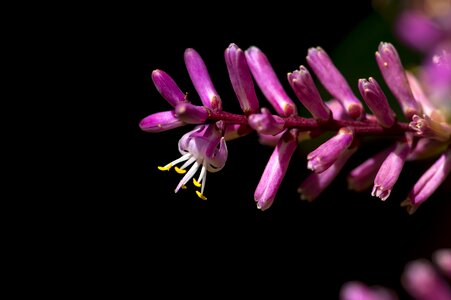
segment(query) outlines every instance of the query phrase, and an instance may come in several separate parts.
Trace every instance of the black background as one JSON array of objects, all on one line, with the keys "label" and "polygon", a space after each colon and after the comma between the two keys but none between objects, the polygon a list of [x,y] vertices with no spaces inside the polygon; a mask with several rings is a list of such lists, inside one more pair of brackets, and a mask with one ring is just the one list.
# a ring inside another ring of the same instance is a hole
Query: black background
[{"label": "black background", "polygon": [[[101,71],[102,92],[92,105],[100,104],[103,116],[98,138],[109,146],[106,152],[99,153],[98,160],[107,162],[99,174],[89,174],[103,179],[92,183],[98,188],[97,200],[87,205],[84,213],[93,223],[90,236],[95,244],[105,242],[108,246],[98,254],[99,260],[107,262],[105,267],[119,283],[115,288],[125,290],[127,294],[164,292],[167,297],[177,292],[214,298],[220,295],[252,295],[269,292],[282,293],[300,299],[338,298],[339,289],[344,282],[354,280],[391,287],[403,296],[399,278],[405,263],[418,257],[430,258],[434,249],[450,246],[450,215],[449,188],[443,187],[412,217],[398,206],[428,164],[414,162],[407,165],[391,197],[384,203],[370,196],[369,192],[355,193],[347,190],[345,176],[341,175],[314,203],[301,202],[295,190],[307,174],[305,157],[308,152],[302,148],[296,153],[272,207],[264,213],[256,209],[253,194],[272,149],[258,144],[256,134],[228,143],[229,157],[226,166],[221,172],[209,175],[205,193],[209,201],[198,200],[192,187],[174,194],[174,189],[180,178],[175,172],[159,172],[156,167],[178,158],[177,141],[190,127],[184,127],[165,133],[149,134],[139,131],[138,122],[147,115],[170,108],[153,86],[150,76],[153,69],[162,69],[169,73],[194,102],[200,103],[190,81],[183,62],[183,50],[189,47],[195,48],[204,58],[213,81],[223,101],[224,110],[239,113],[239,107],[230,84],[222,53],[231,41],[244,49],[254,44],[266,53],[290,95],[294,98],[284,77],[304,62],[308,47],[320,45],[331,53],[356,25],[373,13],[370,3],[362,0],[346,7],[342,2],[324,3],[319,1],[295,6],[275,2],[270,4],[254,3],[249,10],[240,3],[225,2],[206,5],[161,3],[156,6],[118,6],[101,13],[107,21],[96,29],[93,40],[109,45],[100,53],[100,59],[107,62]],[[373,140],[349,161],[344,173],[388,143]],[[269,106],[259,92],[261,106]]]}]

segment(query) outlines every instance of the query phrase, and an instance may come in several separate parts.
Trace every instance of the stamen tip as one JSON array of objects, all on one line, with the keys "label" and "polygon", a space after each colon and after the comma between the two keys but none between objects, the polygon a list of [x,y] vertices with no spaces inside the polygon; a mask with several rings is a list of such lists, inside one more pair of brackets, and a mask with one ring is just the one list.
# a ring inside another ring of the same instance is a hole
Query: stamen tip
[{"label": "stamen tip", "polygon": [[201,192],[197,191],[196,192],[197,196],[201,199],[203,200],[207,200],[207,196],[206,198]]},{"label": "stamen tip", "polygon": [[201,187],[202,185],[202,184],[198,182],[194,177],[193,179],[193,184],[197,187]]},{"label": "stamen tip", "polygon": [[182,169],[181,169],[176,166],[174,169],[175,169],[175,170],[178,174],[182,174],[186,173],[186,170]]}]

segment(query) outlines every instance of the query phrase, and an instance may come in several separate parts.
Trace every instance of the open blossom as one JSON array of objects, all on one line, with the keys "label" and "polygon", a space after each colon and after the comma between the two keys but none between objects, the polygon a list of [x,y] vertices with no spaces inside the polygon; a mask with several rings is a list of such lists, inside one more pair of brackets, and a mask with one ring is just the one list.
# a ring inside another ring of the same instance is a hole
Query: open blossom
[{"label": "open blossom", "polygon": [[[209,125],[202,125],[184,135],[179,142],[179,151],[183,156],[163,166],[157,167],[162,171],[168,171],[173,167],[178,174],[185,174],[174,191],[177,192],[184,187],[187,182],[193,178],[193,184],[197,187],[201,187],[201,191],[196,191],[197,195],[204,200],[208,199],[203,195],[206,182],[207,172],[218,172],[224,167],[228,153],[225,140],[220,131],[215,124]],[[197,180],[193,177],[200,168],[200,173]],[[176,165],[183,163],[180,167]]]}]

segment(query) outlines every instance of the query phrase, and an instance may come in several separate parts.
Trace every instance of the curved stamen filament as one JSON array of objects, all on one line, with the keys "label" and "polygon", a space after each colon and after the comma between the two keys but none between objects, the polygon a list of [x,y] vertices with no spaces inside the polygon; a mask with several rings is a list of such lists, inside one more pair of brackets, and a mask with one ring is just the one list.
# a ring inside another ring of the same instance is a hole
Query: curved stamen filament
[{"label": "curved stamen filament", "polygon": [[186,153],[177,159],[166,165],[162,167],[160,166],[158,166],[158,169],[162,171],[169,171],[172,167],[173,166],[188,159],[191,155],[190,153]]}]

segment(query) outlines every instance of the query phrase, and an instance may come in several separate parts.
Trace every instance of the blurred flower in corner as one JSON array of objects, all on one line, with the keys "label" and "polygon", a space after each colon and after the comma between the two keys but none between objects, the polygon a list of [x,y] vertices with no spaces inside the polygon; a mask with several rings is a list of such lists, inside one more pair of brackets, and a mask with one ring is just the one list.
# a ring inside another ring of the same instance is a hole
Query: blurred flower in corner
[{"label": "blurred flower in corner", "polygon": [[[401,282],[408,293],[413,299],[424,300],[447,300],[451,299],[451,288],[445,278],[451,279],[451,249],[442,249],[435,252],[433,256],[433,261],[437,269],[427,260],[421,259],[413,261],[407,264],[402,275]],[[340,298],[343,300],[396,300],[398,298],[394,292],[385,288],[377,286],[368,286],[360,282],[347,282],[341,289]]]},{"label": "blurred flower in corner", "polygon": [[418,0],[416,1],[405,1],[401,4],[403,11],[398,17],[395,25],[398,36],[408,45],[413,48],[425,53],[435,52],[440,49],[445,48],[449,49],[451,41],[451,1],[447,0]]}]

